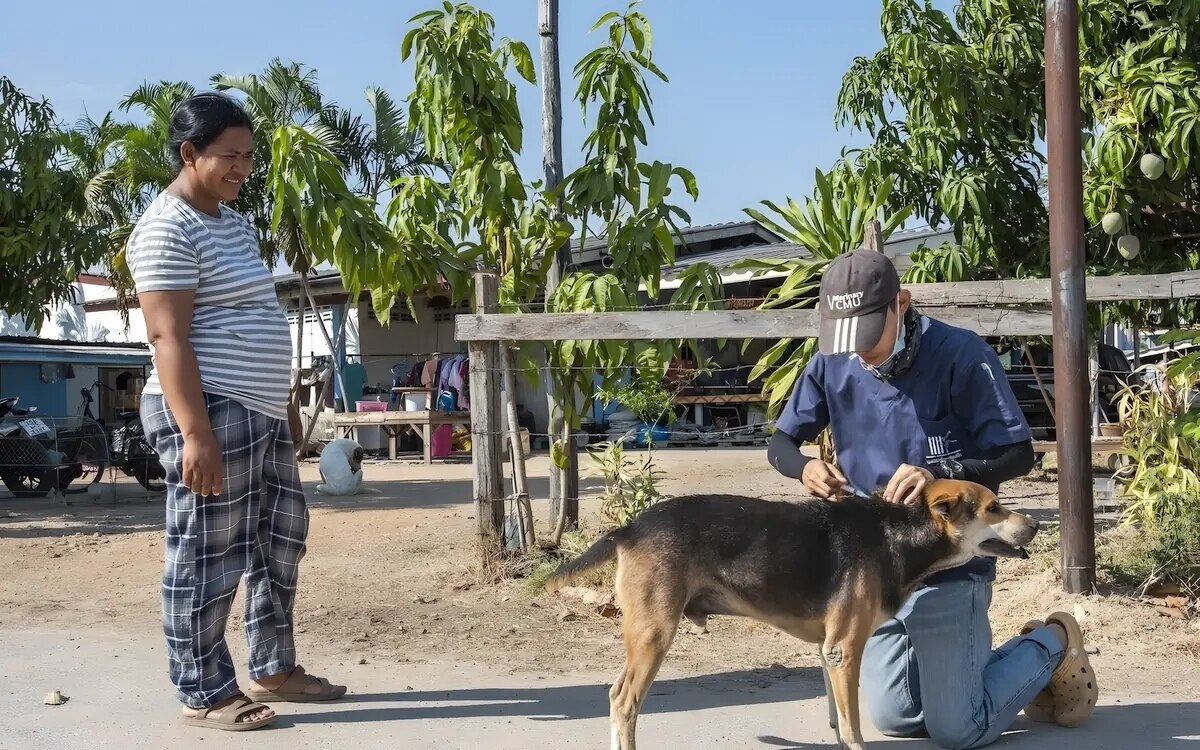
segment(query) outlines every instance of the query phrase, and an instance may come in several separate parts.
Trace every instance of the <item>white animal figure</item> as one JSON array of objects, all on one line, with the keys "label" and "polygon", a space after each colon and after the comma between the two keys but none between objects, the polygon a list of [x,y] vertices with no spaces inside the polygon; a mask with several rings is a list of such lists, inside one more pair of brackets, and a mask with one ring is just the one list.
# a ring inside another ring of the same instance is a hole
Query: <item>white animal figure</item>
[{"label": "white animal figure", "polygon": [[323,482],[317,485],[316,490],[319,494],[338,496],[347,496],[361,494],[369,490],[362,488],[363,472],[361,467],[364,456],[363,448],[353,439],[335,439],[327,444],[321,454],[319,465],[319,469]]}]

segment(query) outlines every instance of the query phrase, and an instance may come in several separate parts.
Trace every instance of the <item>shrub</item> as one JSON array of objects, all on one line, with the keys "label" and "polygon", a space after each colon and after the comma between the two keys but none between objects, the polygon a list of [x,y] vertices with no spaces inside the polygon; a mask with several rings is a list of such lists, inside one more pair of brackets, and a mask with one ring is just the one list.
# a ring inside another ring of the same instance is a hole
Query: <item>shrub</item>
[{"label": "shrub", "polygon": [[626,456],[624,439],[601,443],[588,448],[591,457],[598,466],[606,487],[602,496],[602,514],[613,525],[622,526],[632,521],[639,513],[663,498],[656,484],[662,473],[653,468],[653,448],[648,449],[644,458],[634,459]]}]

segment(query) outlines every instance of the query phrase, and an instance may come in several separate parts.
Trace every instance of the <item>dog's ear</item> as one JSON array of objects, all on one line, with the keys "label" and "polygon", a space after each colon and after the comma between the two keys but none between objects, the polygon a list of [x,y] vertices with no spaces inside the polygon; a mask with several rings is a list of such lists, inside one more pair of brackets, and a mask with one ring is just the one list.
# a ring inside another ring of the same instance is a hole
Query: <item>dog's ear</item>
[{"label": "dog's ear", "polygon": [[925,502],[934,518],[948,523],[952,523],[960,519],[967,509],[967,504],[960,487],[953,483],[942,481],[936,481],[927,486],[925,493]]}]

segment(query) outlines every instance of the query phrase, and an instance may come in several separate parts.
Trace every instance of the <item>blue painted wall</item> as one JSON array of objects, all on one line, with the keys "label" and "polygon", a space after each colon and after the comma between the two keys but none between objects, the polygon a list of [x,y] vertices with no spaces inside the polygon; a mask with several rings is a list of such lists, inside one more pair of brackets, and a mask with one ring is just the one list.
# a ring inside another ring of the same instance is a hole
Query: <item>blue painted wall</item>
[{"label": "blue painted wall", "polygon": [[36,406],[39,412],[49,415],[65,415],[67,411],[67,384],[73,382],[61,377],[56,383],[47,384],[42,382],[40,364],[18,363],[0,363],[0,397],[20,397],[19,406],[26,408]]}]

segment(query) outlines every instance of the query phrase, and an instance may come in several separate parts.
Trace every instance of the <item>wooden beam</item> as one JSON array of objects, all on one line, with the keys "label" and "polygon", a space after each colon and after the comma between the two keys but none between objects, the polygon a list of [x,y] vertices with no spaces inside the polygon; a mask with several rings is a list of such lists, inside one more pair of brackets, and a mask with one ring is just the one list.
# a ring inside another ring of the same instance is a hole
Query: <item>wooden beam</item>
[{"label": "wooden beam", "polygon": [[[501,459],[501,409],[498,344],[490,341],[474,340],[469,345],[469,355],[473,491],[478,529],[482,546],[483,562],[486,566],[491,556],[504,548],[504,512],[503,467]],[[499,277],[494,273],[478,271],[475,275],[476,311],[485,314],[479,317],[498,317]]]},{"label": "wooden beam", "polygon": [[[607,313],[554,313],[534,314],[461,315],[456,317],[456,338],[461,341],[475,342],[488,341],[620,340],[707,339],[767,339],[815,337],[818,333],[817,310],[790,310],[786,311],[654,311]],[[982,336],[1033,336],[1050,334],[1052,328],[1050,311],[983,308],[943,308],[932,314],[940,321],[976,332]]]},{"label": "wooden beam", "polygon": [[[912,293],[915,303],[922,306],[983,306],[1001,304],[1050,304],[1050,283],[1048,279],[1028,279],[903,285]],[[1088,277],[1085,282],[1088,303],[1129,300],[1156,299],[1181,299],[1200,296],[1200,270],[1173,273],[1149,275]]]}]

